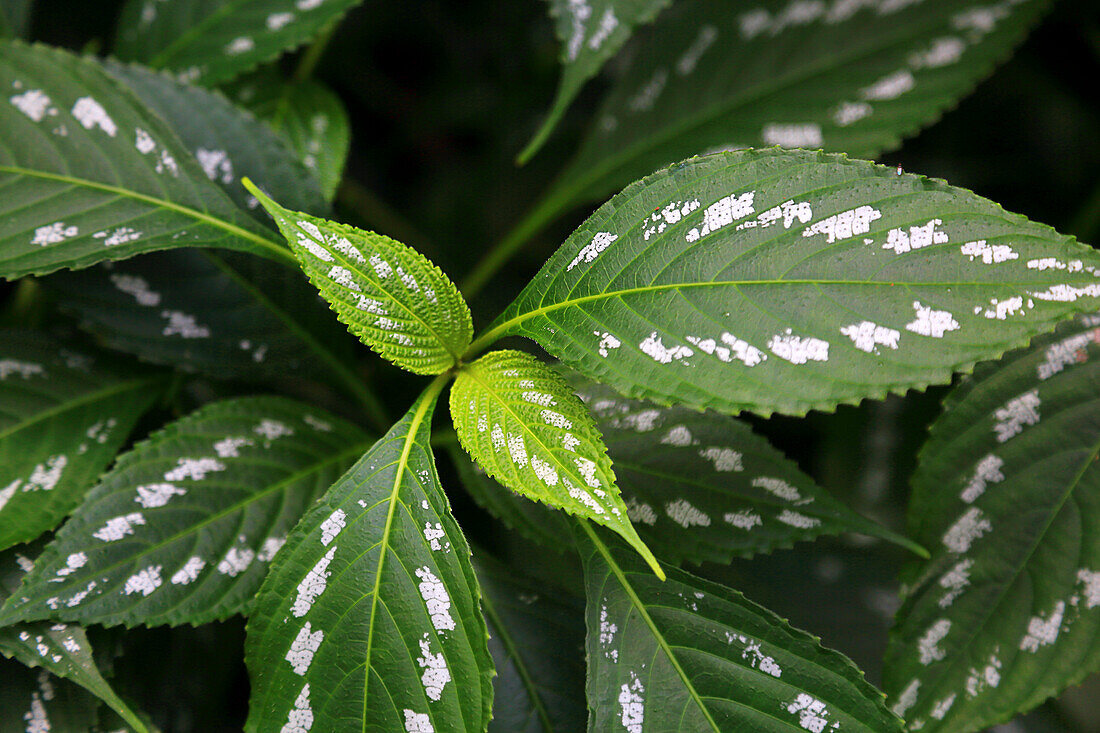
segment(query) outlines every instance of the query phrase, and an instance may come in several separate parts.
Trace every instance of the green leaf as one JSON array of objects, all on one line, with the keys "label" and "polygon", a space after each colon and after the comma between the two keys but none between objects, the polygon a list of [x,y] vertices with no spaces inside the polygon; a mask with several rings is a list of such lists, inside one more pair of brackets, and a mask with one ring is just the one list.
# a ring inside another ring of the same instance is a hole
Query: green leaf
[{"label": "green leaf", "polygon": [[510,528],[523,536],[559,553],[572,551],[573,539],[570,521],[563,513],[540,503],[528,500],[507,489],[486,473],[485,469],[473,462],[469,454],[458,445],[451,445],[448,451],[463,486],[476,503]]},{"label": "green leaf", "polygon": [[562,43],[560,59],[563,69],[559,88],[547,118],[519,157],[521,164],[531,158],[541,147],[585,83],[597,74],[606,62],[612,58],[631,36],[638,25],[651,22],[659,12],[670,4],[670,0],[550,0],[549,11],[555,22],[555,30]]},{"label": "green leaf", "polygon": [[549,733],[584,730],[584,635],[583,606],[571,597],[546,587],[536,587],[519,579],[514,570],[480,556],[475,565],[483,593],[482,600],[490,637],[489,646],[497,672],[494,682],[494,710],[488,733]]},{"label": "green leaf", "polygon": [[446,380],[438,377],[404,417],[337,482],[295,528],[263,586],[249,622],[245,656],[253,683],[248,732],[299,728],[323,731],[482,731],[490,717],[492,664],[486,645],[486,627],[478,607],[479,593],[467,546],[440,485],[429,445],[430,423],[437,396]]},{"label": "green leaf", "polygon": [[32,0],[0,0],[0,37],[26,37],[29,27],[30,14],[32,10]]},{"label": "green leaf", "polygon": [[152,110],[168,123],[200,165],[208,178],[219,185],[241,209],[259,209],[259,203],[242,188],[237,179],[247,176],[269,191],[291,208],[319,213],[324,213],[328,206],[317,181],[284,140],[251,114],[233,105],[222,93],[184,84],[163,72],[159,73],[139,66],[107,61],[104,66],[110,74],[125,84]]},{"label": "green leaf", "polygon": [[464,367],[458,373],[450,394],[450,411],[460,443],[486,472],[505,486],[523,496],[594,521],[619,533],[641,554],[660,577],[664,577],[654,556],[631,525],[601,435],[588,411],[561,376],[529,354],[516,351],[495,351]]},{"label": "green leaf", "polygon": [[414,250],[386,236],[284,209],[245,179],[245,185],[269,212],[290,244],[302,268],[341,321],[365,344],[399,366],[417,374],[439,374],[453,367],[470,342],[472,325],[469,308],[452,282],[426,258]]},{"label": "green leaf", "polygon": [[657,582],[632,555],[610,545],[589,525],[582,522],[578,535],[586,576],[589,732],[608,731],[622,726],[628,730],[755,731],[865,731],[877,733],[902,730],[901,722],[886,709],[882,694],[864,680],[862,672],[841,654],[821,647],[817,638],[791,627],[774,614],[744,598],[740,593],[669,567],[667,582]]},{"label": "green leaf", "polygon": [[[331,201],[342,179],[350,144],[350,122],[342,101],[330,89],[313,80],[299,81],[286,80],[276,73],[258,74],[242,82],[236,89],[234,95],[238,102],[251,110],[277,133],[283,137],[305,166],[318,177],[325,200]],[[269,189],[274,197],[293,207],[292,203],[275,189]]]},{"label": "green leaf", "polygon": [[139,61],[150,67],[172,70],[187,82],[212,86],[228,80],[312,39],[338,20],[361,0],[175,0],[167,2],[131,0],[124,8],[118,24],[119,31],[115,51],[121,59]]},{"label": "green leaf", "polygon": [[471,353],[508,334],[529,336],[570,367],[629,396],[719,411],[798,414],[947,381],[952,374],[1021,344],[1072,313],[1097,307],[1099,257],[1093,250],[960,188],[842,156],[772,149],[697,157],[641,180],[606,203],[573,233],[487,333],[475,340]]},{"label": "green leaf", "polygon": [[44,274],[60,268],[81,268],[106,259],[123,259],[142,252],[185,246],[215,246],[251,252],[286,262],[292,258],[286,248],[271,239],[267,229],[239,208],[211,181],[170,129],[96,63],[57,49],[0,41],[0,86],[13,92],[0,107],[0,182],[6,193],[0,208],[0,277],[11,279],[28,274]]},{"label": "green leaf", "polygon": [[[0,659],[0,679],[4,680],[0,688],[0,731],[47,731],[51,733],[87,733],[97,721],[97,700],[77,686],[52,676],[44,670],[31,670],[14,661]],[[43,723],[50,728],[42,728]]]},{"label": "green leaf", "polygon": [[649,403],[624,399],[608,387],[589,383],[579,386],[579,395],[595,416],[613,463],[628,515],[642,538],[664,562],[679,564],[684,561],[729,563],[733,557],[764,553],[822,536],[850,531],[883,538],[926,556],[921,547],[847,508],[743,422],[727,416],[678,407],[660,408]]},{"label": "green leaf", "polygon": [[1100,540],[1095,529],[1100,518],[1100,426],[1097,422],[1097,385],[1100,380],[1100,317],[1084,316],[1064,325],[1054,335],[1013,354],[960,385],[947,399],[944,413],[933,426],[914,477],[909,516],[913,536],[934,550],[932,559],[908,572],[908,593],[897,619],[886,661],[885,680],[895,711],[905,716],[912,730],[964,732],[983,729],[1029,709],[1100,668],[1100,648],[1094,642],[1100,626]]},{"label": "green leaf", "polygon": [[[82,627],[37,622],[0,628],[0,655],[16,660],[29,667],[39,667],[42,671],[38,676],[42,704],[49,701],[52,684],[50,674],[75,682],[111,707],[138,732],[146,733],[147,729],[142,721],[117,695],[100,673],[92,654],[92,648]],[[18,586],[22,577],[33,564],[33,560],[25,556],[23,552],[34,555],[34,548],[20,547],[0,554],[0,601],[5,600]],[[4,676],[5,686],[9,683],[9,677]],[[50,731],[51,727],[34,730]]]},{"label": "green leaf", "polygon": [[549,195],[562,207],[605,196],[657,168],[705,151],[753,146],[820,148],[873,159],[935,120],[965,95],[1017,46],[1050,4],[1047,0],[927,0],[918,3],[875,0],[830,3],[765,0],[751,4],[683,0],[670,9],[632,52],[632,64],[615,84],[597,114],[588,135]]},{"label": "green leaf", "polygon": [[247,611],[271,561],[290,530],[312,503],[368,445],[360,429],[314,408],[281,398],[255,397],[213,403],[163,429],[119,459],[42,554],[17,594],[0,609],[0,624],[18,620],[50,619],[109,625],[204,623]]},{"label": "green leaf", "polygon": [[37,333],[0,329],[0,549],[31,540],[57,525],[81,500],[124,443],[139,418],[165,389],[164,376],[137,370],[110,357],[90,354]]}]

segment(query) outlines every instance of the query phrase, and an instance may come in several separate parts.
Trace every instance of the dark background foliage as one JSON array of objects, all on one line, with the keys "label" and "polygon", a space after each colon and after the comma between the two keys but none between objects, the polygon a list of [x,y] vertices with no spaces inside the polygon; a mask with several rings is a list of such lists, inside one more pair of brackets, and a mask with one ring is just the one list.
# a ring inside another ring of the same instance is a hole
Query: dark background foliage
[{"label": "dark background foliage", "polygon": [[[522,215],[576,144],[615,67],[586,88],[544,150],[524,169],[512,161],[538,125],[558,82],[558,46],[543,2],[490,0],[383,2],[367,0],[342,21],[315,73],[345,101],[353,124],[352,147],[345,180],[337,196],[335,219],[390,234],[423,252],[457,280]],[[1010,61],[939,121],[881,160],[967,188],[1091,244],[1100,232],[1100,4],[1093,0],[1062,0]],[[725,566],[704,566],[702,573],[739,589],[849,655],[878,683],[901,551],[842,538]],[[798,418],[751,419],[755,427],[852,508],[898,528],[918,447],[946,389],[939,389]],[[167,730],[234,730],[244,721],[248,682],[242,665],[243,621],[194,628],[125,631],[126,655],[113,662],[119,687],[165,717],[156,721]],[[31,38],[59,46],[97,51],[109,48],[121,3],[116,0],[38,0],[31,19]],[[582,207],[543,232],[471,303],[476,324],[483,325],[514,296],[547,256],[592,209]],[[1100,731],[1100,682],[1095,679],[1002,731]],[[411,401],[418,386],[370,356],[370,374],[395,415]],[[467,532],[503,547],[513,541],[457,491],[455,513]],[[542,573],[562,580],[576,573],[571,555],[549,556],[541,559]],[[122,631],[108,630],[95,642],[106,659],[123,643]],[[0,282],[0,299],[11,301],[15,288]],[[293,55],[282,60],[289,71],[297,61]]]}]

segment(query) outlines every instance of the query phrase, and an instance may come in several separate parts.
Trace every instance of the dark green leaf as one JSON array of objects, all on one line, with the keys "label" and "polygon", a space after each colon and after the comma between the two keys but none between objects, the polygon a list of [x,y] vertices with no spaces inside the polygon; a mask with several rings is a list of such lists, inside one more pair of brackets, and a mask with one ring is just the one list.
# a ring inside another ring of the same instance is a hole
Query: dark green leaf
[{"label": "dark green leaf", "polygon": [[571,236],[490,330],[474,343],[471,353],[507,334],[532,337],[565,364],[632,397],[728,412],[743,410],[797,414],[940,383],[1049,329],[1067,315],[1096,307],[1100,258],[1093,250],[966,191],[933,180],[834,155],[776,149],[718,154],[692,159],[637,182],[606,203]]},{"label": "dark green leaf", "polygon": [[550,112],[533,139],[520,155],[520,160],[525,161],[535,154],[548,137],[572,101],[586,82],[598,73],[605,63],[615,55],[639,25],[651,22],[658,13],[670,4],[672,0],[550,0],[549,14],[555,19],[555,29],[562,44],[560,59],[563,67],[561,81]]},{"label": "dark green leaf", "polygon": [[907,599],[898,615],[887,658],[885,678],[895,711],[907,718],[911,729],[960,732],[980,730],[1033,707],[1100,668],[1100,648],[1094,643],[1100,627],[1100,493],[1098,399],[1100,380],[1100,317],[1083,315],[1026,350],[1017,351],[959,386],[948,398],[943,416],[934,424],[914,478],[909,515],[913,535],[934,550],[932,560],[910,569]]},{"label": "dark green leaf", "polygon": [[216,402],[170,425],[121,457],[45,550],[17,593],[0,610],[0,621],[46,619],[112,625],[202,623],[247,611],[273,557],[305,510],[369,444],[357,427],[305,405],[281,398],[257,397]]},{"label": "dark green leaf", "polygon": [[199,0],[129,0],[120,18],[116,52],[123,59],[140,61],[151,67],[170,69],[186,81],[211,86],[227,80],[306,42],[337,21],[360,0]]},{"label": "dark green leaf", "polygon": [[656,559],[632,526],[600,433],[587,409],[561,376],[529,354],[516,351],[495,351],[461,368],[450,393],[450,412],[461,445],[489,475],[519,494],[592,521],[616,531],[643,556],[658,576],[661,572]]},{"label": "dark green leaf", "polygon": [[219,185],[240,208],[253,210],[266,223],[267,219],[259,210],[259,202],[240,185],[239,180],[246,175],[292,208],[321,214],[328,208],[317,181],[282,138],[249,113],[236,107],[219,92],[183,84],[165,73],[160,73],[135,65],[125,65],[109,61],[104,66],[110,74],[124,83],[151,109],[165,120],[196,159],[208,178]]},{"label": "dark green leaf", "polygon": [[494,710],[488,733],[551,733],[583,730],[585,717],[584,688],[584,635],[583,606],[572,598],[545,586],[538,588],[519,579],[514,570],[482,557],[475,565],[483,593],[482,602],[490,635],[489,646],[497,672],[494,684]]},{"label": "dark green leaf", "polygon": [[[0,627],[0,655],[17,660],[28,667],[37,667],[42,670],[38,676],[40,703],[48,703],[51,698],[52,684],[57,682],[53,675],[70,680],[83,687],[112,708],[137,731],[145,733],[147,729],[142,721],[118,696],[102,676],[93,658],[91,646],[82,627],[42,622]],[[10,593],[18,587],[21,579],[34,564],[32,559],[42,547],[21,546],[0,554],[0,601],[6,600]],[[27,729],[47,733],[51,727],[31,728],[29,719]],[[48,705],[44,707],[45,716],[49,717]],[[5,687],[9,682],[9,677],[3,676]],[[32,714],[36,710],[32,702]]]},{"label": "dark green leaf", "polygon": [[608,387],[589,383],[579,386],[579,394],[591,410],[604,437],[630,518],[641,536],[663,561],[674,563],[710,561],[728,563],[733,557],[764,553],[823,535],[852,531],[880,537],[915,550],[913,543],[848,509],[743,422],[727,416],[677,407],[662,408],[643,402],[624,399]]},{"label": "dark green leaf", "polygon": [[27,34],[32,6],[32,0],[0,0],[0,37],[25,37]]},{"label": "dark green leaf", "polygon": [[163,376],[139,370],[103,355],[93,355],[32,332],[0,330],[0,549],[31,540],[57,525],[77,504],[114,457],[136,423],[166,386]]},{"label": "dark green leaf", "polygon": [[262,588],[249,622],[246,656],[253,684],[247,731],[311,729],[318,731],[482,731],[488,723],[492,698],[492,665],[486,645],[486,627],[478,607],[479,592],[466,544],[439,483],[429,444],[431,415],[444,379],[438,377],[402,419],[341,478],[295,528]]},{"label": "dark green leaf", "polygon": [[839,0],[835,3],[764,0],[747,4],[683,0],[668,11],[633,51],[631,67],[617,80],[580,149],[549,196],[565,206],[606,195],[660,167],[689,156],[720,149],[754,146],[820,148],[872,159],[939,117],[1010,53],[1050,4],[1045,0],[923,0]]},{"label": "dark green leaf", "polygon": [[620,725],[628,731],[759,731],[796,733],[834,731],[901,732],[903,724],[887,710],[882,696],[850,661],[836,652],[822,648],[816,638],[793,628],[774,614],[744,598],[740,593],[668,567],[668,581],[658,582],[634,556],[612,545],[586,523],[578,532],[587,586],[587,634],[589,730],[594,733],[617,729]]},{"label": "dark green leaf", "polygon": [[106,259],[122,259],[142,252],[186,246],[215,246],[251,252],[286,262],[293,258],[288,250],[272,239],[267,229],[237,207],[206,175],[171,129],[96,63],[57,49],[0,41],[0,87],[14,91],[0,108],[0,184],[5,192],[0,210],[0,277],[11,279],[27,274],[44,274],[60,268],[81,268]]},{"label": "dark green leaf", "polygon": [[86,733],[92,729],[97,719],[96,713],[98,706],[96,699],[77,686],[53,676],[43,669],[31,670],[12,660],[0,659],[0,679],[4,680],[0,688],[0,731],[27,731],[55,733]]},{"label": "dark green leaf", "polygon": [[277,223],[307,275],[336,314],[361,341],[398,366],[418,374],[440,374],[455,365],[470,342],[473,328],[469,309],[453,282],[425,257],[409,247],[386,236],[288,210],[273,201],[246,179],[245,184]]}]

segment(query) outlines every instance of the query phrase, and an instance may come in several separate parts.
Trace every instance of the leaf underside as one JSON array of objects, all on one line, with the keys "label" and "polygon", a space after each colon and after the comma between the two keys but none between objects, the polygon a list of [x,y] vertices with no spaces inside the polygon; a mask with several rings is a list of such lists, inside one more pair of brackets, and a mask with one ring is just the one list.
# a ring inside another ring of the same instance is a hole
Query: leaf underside
[{"label": "leaf underside", "polygon": [[1021,344],[1071,314],[1096,307],[1100,258],[1093,250],[973,194],[938,181],[831,154],[772,149],[718,154],[691,159],[630,185],[593,214],[554,255],[474,347],[510,334],[533,338],[566,365],[629,396],[719,411],[798,414],[947,381],[950,375]]},{"label": "leaf underside", "polygon": [[28,332],[0,330],[0,549],[32,540],[53,527],[74,508],[115,455],[138,420],[166,386],[162,376],[137,369],[109,357],[66,346],[50,338]]},{"label": "leaf underside", "polygon": [[253,685],[247,731],[290,730],[312,720],[313,730],[389,732],[403,730],[464,731],[485,729],[492,707],[492,665],[486,645],[486,627],[478,607],[479,592],[466,544],[441,488],[429,444],[431,416],[438,392],[428,388],[407,414],[334,484],[295,529],[263,585],[249,622],[245,656]]},{"label": "leaf underside", "polygon": [[529,354],[516,351],[494,351],[461,369],[450,392],[450,412],[461,445],[489,475],[520,495],[590,520],[616,531],[639,552],[659,575],[660,570],[655,558],[631,525],[601,435],[586,408],[561,376]]},{"label": "leaf underside", "polygon": [[212,246],[243,250],[288,262],[291,254],[271,238],[268,230],[239,208],[209,178],[169,127],[93,60],[83,59],[61,50],[12,42],[0,42],[0,87],[11,91],[0,105],[0,187],[5,192],[0,214],[0,277],[11,279],[28,274],[44,274],[62,268],[78,269],[106,259],[119,260],[142,252],[187,246]]},{"label": "leaf underside", "polygon": [[0,610],[0,621],[48,619],[110,625],[205,623],[247,611],[270,563],[289,532],[309,506],[369,444],[359,428],[309,406],[281,398],[257,397],[214,402],[161,430],[123,456],[92,491],[41,556],[19,590]]},{"label": "leaf underside", "polygon": [[844,152],[854,157],[875,158],[938,118],[1006,58],[1051,4],[1045,0],[1027,0],[991,3],[986,0],[861,0],[826,3],[760,0],[751,4],[680,0],[632,47],[626,72],[616,80],[578,152],[559,179],[551,195],[562,207],[607,195],[651,171],[692,155],[719,150],[776,145]]},{"label": "leaf underside", "polygon": [[228,80],[308,41],[334,23],[362,0],[173,0],[167,3],[130,0],[122,11],[115,51],[119,58],[141,62],[151,67],[172,70],[188,82],[212,86]]},{"label": "leaf underside", "polygon": [[901,731],[903,725],[886,708],[881,694],[864,680],[862,673],[843,655],[821,647],[816,637],[790,627],[785,621],[730,589],[668,567],[668,581],[659,583],[634,557],[615,546],[619,543],[585,525],[578,533],[586,579],[589,730],[594,733],[616,729],[715,731],[745,730],[794,733],[808,731]]},{"label": "leaf underside", "polygon": [[1096,528],[1100,517],[1100,425],[1096,422],[1100,374],[1100,318],[1082,315],[1050,336],[983,369],[949,395],[943,415],[933,426],[914,478],[909,515],[912,534],[934,551],[930,561],[908,569],[908,594],[896,620],[886,660],[885,681],[894,708],[915,730],[963,732],[984,729],[1033,707],[1100,668],[1100,650],[1094,642],[1100,627],[1100,541]]}]

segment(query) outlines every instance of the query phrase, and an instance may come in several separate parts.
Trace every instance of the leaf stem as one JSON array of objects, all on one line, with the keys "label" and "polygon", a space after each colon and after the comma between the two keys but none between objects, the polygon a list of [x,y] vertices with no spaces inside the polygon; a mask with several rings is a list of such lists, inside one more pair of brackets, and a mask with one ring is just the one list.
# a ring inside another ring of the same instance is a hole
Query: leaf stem
[{"label": "leaf stem", "polygon": [[292,78],[293,83],[300,83],[309,79],[312,75],[314,70],[324,53],[338,23],[334,21],[329,24],[317,37],[315,41],[304,51]]}]

